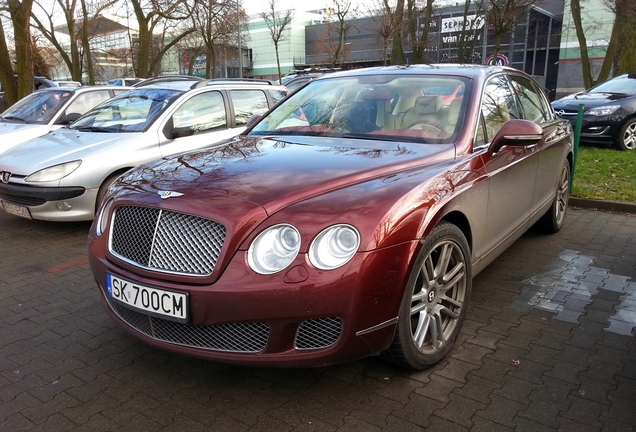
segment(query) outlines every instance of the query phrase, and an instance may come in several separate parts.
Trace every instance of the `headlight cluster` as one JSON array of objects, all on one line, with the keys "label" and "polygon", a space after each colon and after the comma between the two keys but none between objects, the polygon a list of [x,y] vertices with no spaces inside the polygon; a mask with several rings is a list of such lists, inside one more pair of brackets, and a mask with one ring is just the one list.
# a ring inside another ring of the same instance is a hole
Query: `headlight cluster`
[{"label": "headlight cluster", "polygon": [[74,171],[81,165],[81,160],[78,160],[49,167],[36,172],[32,174],[25,178],[25,182],[39,182],[56,181],[61,179],[72,173]]},{"label": "headlight cluster", "polygon": [[598,116],[601,117],[610,115],[617,111],[620,106],[616,105],[612,105],[614,106],[609,106],[594,108],[590,109],[585,112],[585,114],[594,116]]},{"label": "headlight cluster", "polygon": [[[251,244],[248,251],[248,263],[255,272],[262,274],[273,274],[286,268],[298,255],[301,243],[301,237],[299,232],[294,226],[287,224],[280,224],[271,227],[262,232]],[[360,243],[360,234],[354,227],[344,224],[339,224],[327,228],[317,235],[310,245],[309,252],[309,260],[317,269],[328,270],[335,269],[347,263],[358,250]]]}]

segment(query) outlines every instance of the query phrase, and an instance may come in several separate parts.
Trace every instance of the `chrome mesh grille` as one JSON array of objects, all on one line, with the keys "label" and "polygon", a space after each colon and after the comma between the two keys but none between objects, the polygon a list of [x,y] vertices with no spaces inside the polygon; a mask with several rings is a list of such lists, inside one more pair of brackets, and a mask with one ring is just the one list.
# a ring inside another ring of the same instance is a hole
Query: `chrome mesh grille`
[{"label": "chrome mesh grille", "polygon": [[185,214],[152,208],[132,206],[123,206],[116,209],[111,232],[111,252],[125,260],[145,268],[190,275],[209,275],[213,271],[225,239],[226,230],[223,225],[212,220]]},{"label": "chrome mesh grille", "polygon": [[329,317],[310,320],[302,322],[298,328],[295,343],[295,348],[299,350],[318,349],[328,347],[335,344],[338,340],[342,331],[342,319],[337,317]]},{"label": "chrome mesh grille", "polygon": [[108,302],[112,310],[126,323],[138,331],[153,339],[178,345],[216,351],[248,353],[260,353],[266,348],[270,332],[268,324],[261,322],[227,323],[205,326],[200,326],[180,323],[147,315],[128,308],[113,301],[107,297]]}]

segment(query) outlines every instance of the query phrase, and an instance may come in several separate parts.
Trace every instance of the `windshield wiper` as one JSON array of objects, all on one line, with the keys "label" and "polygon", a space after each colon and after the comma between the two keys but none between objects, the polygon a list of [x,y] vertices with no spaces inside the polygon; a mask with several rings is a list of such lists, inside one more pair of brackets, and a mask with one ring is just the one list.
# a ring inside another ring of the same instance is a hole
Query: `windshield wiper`
[{"label": "windshield wiper", "polygon": [[88,126],[84,127],[79,127],[71,128],[77,130],[84,132],[100,132],[109,133],[118,132],[118,130],[113,128],[101,127],[91,126]]},{"label": "windshield wiper", "polygon": [[4,120],[12,120],[19,121],[25,123],[30,123],[25,119],[17,116],[11,115],[7,115],[9,116],[4,116],[0,117],[1,118]]}]

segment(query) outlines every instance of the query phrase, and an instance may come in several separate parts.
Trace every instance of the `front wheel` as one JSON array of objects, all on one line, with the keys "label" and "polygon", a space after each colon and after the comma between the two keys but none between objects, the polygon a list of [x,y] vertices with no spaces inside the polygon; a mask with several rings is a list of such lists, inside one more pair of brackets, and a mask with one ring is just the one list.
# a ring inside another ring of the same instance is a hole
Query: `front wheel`
[{"label": "front wheel", "polygon": [[618,149],[623,151],[636,150],[636,117],[628,120],[621,130],[616,142],[616,146]]},{"label": "front wheel", "polygon": [[467,312],[472,283],[470,254],[468,244],[464,235],[455,225],[443,222],[434,228],[426,239],[413,267],[403,298],[393,343],[384,354],[387,359],[401,366],[413,369],[424,369],[437,363],[449,353],[460,331]]}]

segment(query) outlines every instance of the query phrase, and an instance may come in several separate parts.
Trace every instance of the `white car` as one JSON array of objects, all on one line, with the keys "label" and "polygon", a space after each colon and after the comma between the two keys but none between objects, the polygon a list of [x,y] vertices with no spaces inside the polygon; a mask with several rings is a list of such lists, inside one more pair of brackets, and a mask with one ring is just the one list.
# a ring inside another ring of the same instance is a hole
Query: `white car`
[{"label": "white car", "polygon": [[17,102],[0,115],[0,154],[19,144],[65,126],[77,119],[88,110],[118,94],[130,90],[126,87],[75,87],[71,88],[53,87],[35,91]]},{"label": "white car", "polygon": [[136,88],[115,97],[89,111],[70,126],[23,143],[0,155],[0,205],[6,212],[27,218],[56,221],[92,220],[101,199],[112,182],[129,169],[145,162],[226,142],[243,131],[250,118],[262,114],[289,94],[286,88],[261,82],[181,80]]}]

